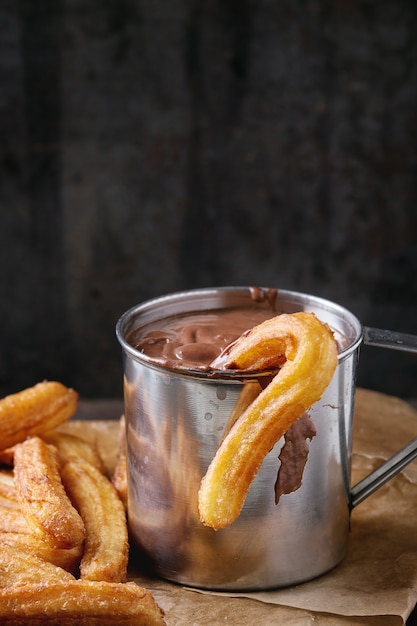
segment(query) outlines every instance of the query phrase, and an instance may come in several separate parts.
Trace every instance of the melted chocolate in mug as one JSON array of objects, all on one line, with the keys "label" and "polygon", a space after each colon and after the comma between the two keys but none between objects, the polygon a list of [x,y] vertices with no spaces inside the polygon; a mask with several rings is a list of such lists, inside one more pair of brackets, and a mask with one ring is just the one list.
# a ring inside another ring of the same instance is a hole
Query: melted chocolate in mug
[{"label": "melted chocolate in mug", "polygon": [[229,345],[250,329],[277,314],[273,310],[250,307],[245,308],[225,309],[190,313],[160,320],[133,331],[128,338],[128,342],[138,350],[149,357],[156,363],[171,368],[185,368],[205,370],[209,370],[211,362]]}]

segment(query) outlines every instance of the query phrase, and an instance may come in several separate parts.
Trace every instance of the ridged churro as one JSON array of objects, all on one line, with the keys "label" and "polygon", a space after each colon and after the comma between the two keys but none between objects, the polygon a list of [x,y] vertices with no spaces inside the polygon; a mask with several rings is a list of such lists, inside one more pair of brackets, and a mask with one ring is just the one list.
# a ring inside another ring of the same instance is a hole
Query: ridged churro
[{"label": "ridged churro", "polygon": [[[6,545],[17,550],[22,550],[28,553],[36,556],[46,562],[51,563],[75,575],[78,573],[79,563],[83,552],[83,548],[82,544],[69,548],[60,548],[54,547],[42,540],[39,536],[29,532],[13,532],[9,526],[8,530],[0,532],[0,551],[3,545]],[[0,587],[2,585],[0,576]]]},{"label": "ridged churro", "polygon": [[243,506],[247,492],[266,455],[291,425],[320,398],[332,379],[337,363],[337,345],[330,327],[318,320],[314,313],[300,312],[291,314],[281,314],[262,323],[243,335],[227,349],[213,364],[217,368],[245,370],[263,370],[276,367],[281,368],[269,384],[255,399],[238,419],[220,445],[202,480],[199,492],[199,512],[202,523],[216,530],[229,525],[238,517]]},{"label": "ridged churro", "polygon": [[85,525],[86,535],[84,550],[80,565],[80,575],[83,579],[113,582],[124,582],[126,578],[129,548],[125,508],[110,480],[92,465],[84,460],[80,459],[76,461],[71,461],[65,464],[61,471],[63,482],[67,491],[78,510]]},{"label": "ridged churro", "polygon": [[39,557],[24,550],[4,543],[0,543],[0,587],[6,587],[16,584],[46,584],[59,580],[68,581],[75,580],[73,576],[67,571],[48,562]]},{"label": "ridged churro", "polygon": [[75,412],[78,405],[78,394],[72,389],[65,387],[62,383],[51,381],[44,381],[36,385],[5,397],[0,400],[0,443],[2,450],[6,449],[24,440],[29,436],[33,436],[54,428],[69,419]]},{"label": "ridged churro", "polygon": [[31,437],[22,443],[16,446],[14,454],[14,468],[16,492],[27,522],[33,528],[33,532],[53,546],[69,548],[82,543],[85,537],[85,530],[83,522],[79,514],[72,504],[62,484],[58,451],[54,446],[46,443],[39,437]]},{"label": "ridged churro", "polygon": [[91,626],[101,624],[110,624],[114,626],[161,626],[165,624],[163,613],[156,603],[151,593],[142,587],[130,582],[124,584],[81,580],[57,580],[38,584],[16,584],[0,589],[0,624],[8,626],[45,626]]},{"label": "ridged churro", "polygon": [[60,461],[62,465],[71,460],[76,460],[81,458],[93,465],[101,472],[105,472],[104,464],[96,447],[86,441],[75,435],[55,430],[42,434],[42,439],[48,443],[52,444],[57,448]]}]

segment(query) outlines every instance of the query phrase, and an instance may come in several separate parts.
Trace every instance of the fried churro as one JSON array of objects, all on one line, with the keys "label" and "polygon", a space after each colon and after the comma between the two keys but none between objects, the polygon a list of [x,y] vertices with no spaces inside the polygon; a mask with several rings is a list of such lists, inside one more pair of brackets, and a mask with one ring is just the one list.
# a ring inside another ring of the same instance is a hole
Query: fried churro
[{"label": "fried churro", "polygon": [[23,549],[3,543],[0,539],[0,587],[6,587],[16,584],[46,584],[60,580],[67,581],[74,580],[74,577],[67,571],[50,563],[39,557],[30,553]]},{"label": "fried churro", "polygon": [[238,419],[220,445],[202,480],[199,492],[199,510],[202,523],[216,530],[230,525],[239,515],[244,503],[248,490],[266,455],[291,425],[313,404],[319,400],[332,378],[337,364],[337,345],[331,330],[312,313],[300,312],[292,314],[281,314],[262,323],[243,335],[223,352],[213,364],[216,368],[247,370],[262,370],[276,367],[281,368],[269,384],[255,399]]},{"label": "fried churro", "polygon": [[110,480],[89,463],[83,460],[67,462],[62,469],[62,479],[66,489],[82,518],[86,529],[86,536],[83,554],[80,565],[80,574],[82,579],[97,580],[102,580],[110,582],[124,582],[126,578],[128,555],[128,541],[126,517],[124,506]]},{"label": "fried churro", "polygon": [[83,522],[79,514],[72,504],[62,484],[57,448],[45,442],[39,437],[32,437],[16,446],[14,456],[14,470],[16,491],[27,522],[33,529],[34,533],[39,535],[53,546],[69,548],[82,543],[85,537],[85,530]]},{"label": "fried churro", "polygon": [[163,613],[156,603],[150,592],[134,583],[125,584],[79,580],[55,580],[47,583],[16,584],[0,589],[0,623],[4,625],[17,626],[45,626],[95,626],[99,624],[112,624],[112,626],[164,626]]},{"label": "fried churro", "polygon": [[36,385],[5,397],[0,400],[0,440],[2,449],[8,448],[19,442],[23,441],[29,436],[35,435],[52,429],[69,419],[75,412],[78,405],[78,393],[58,382],[52,381],[44,381]]}]

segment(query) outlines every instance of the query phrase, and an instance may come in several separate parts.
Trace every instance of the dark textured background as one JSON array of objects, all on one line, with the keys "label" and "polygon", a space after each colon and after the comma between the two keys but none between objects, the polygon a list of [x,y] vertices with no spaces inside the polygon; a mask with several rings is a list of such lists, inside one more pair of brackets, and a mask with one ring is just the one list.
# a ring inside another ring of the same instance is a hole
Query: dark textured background
[{"label": "dark textured background", "polygon": [[[76,387],[84,397],[117,397],[121,395],[121,353],[114,334],[115,321],[126,308],[150,297],[181,289],[215,285],[261,284],[304,291],[330,298],[350,308],[365,324],[417,333],[417,3],[413,0],[211,0],[1,0],[0,11],[0,393],[8,393],[48,377]],[[417,396],[417,358],[368,348],[363,351],[359,382],[365,386],[406,397]]]}]

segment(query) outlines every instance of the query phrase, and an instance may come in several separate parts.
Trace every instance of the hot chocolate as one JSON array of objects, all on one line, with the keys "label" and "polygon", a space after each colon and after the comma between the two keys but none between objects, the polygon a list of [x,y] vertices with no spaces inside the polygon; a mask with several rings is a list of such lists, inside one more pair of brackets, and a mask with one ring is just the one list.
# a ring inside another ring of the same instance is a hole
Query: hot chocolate
[{"label": "hot chocolate", "polygon": [[[270,308],[258,308],[254,307],[246,307],[195,312],[161,319],[134,330],[128,335],[128,342],[140,352],[147,356],[157,364],[172,369],[197,369],[203,371],[209,371],[215,369],[223,369],[219,360],[214,365],[213,363],[226,347],[255,326],[277,315],[277,311]],[[346,339],[339,333],[334,332],[340,353],[346,343]]]},{"label": "hot chocolate", "polygon": [[159,320],[132,332],[128,338],[128,342],[138,350],[149,357],[155,362],[166,367],[185,368],[209,370],[212,362],[226,347],[244,333],[265,320],[274,316],[275,312],[270,309],[248,307],[236,309],[227,309],[197,312]]}]

